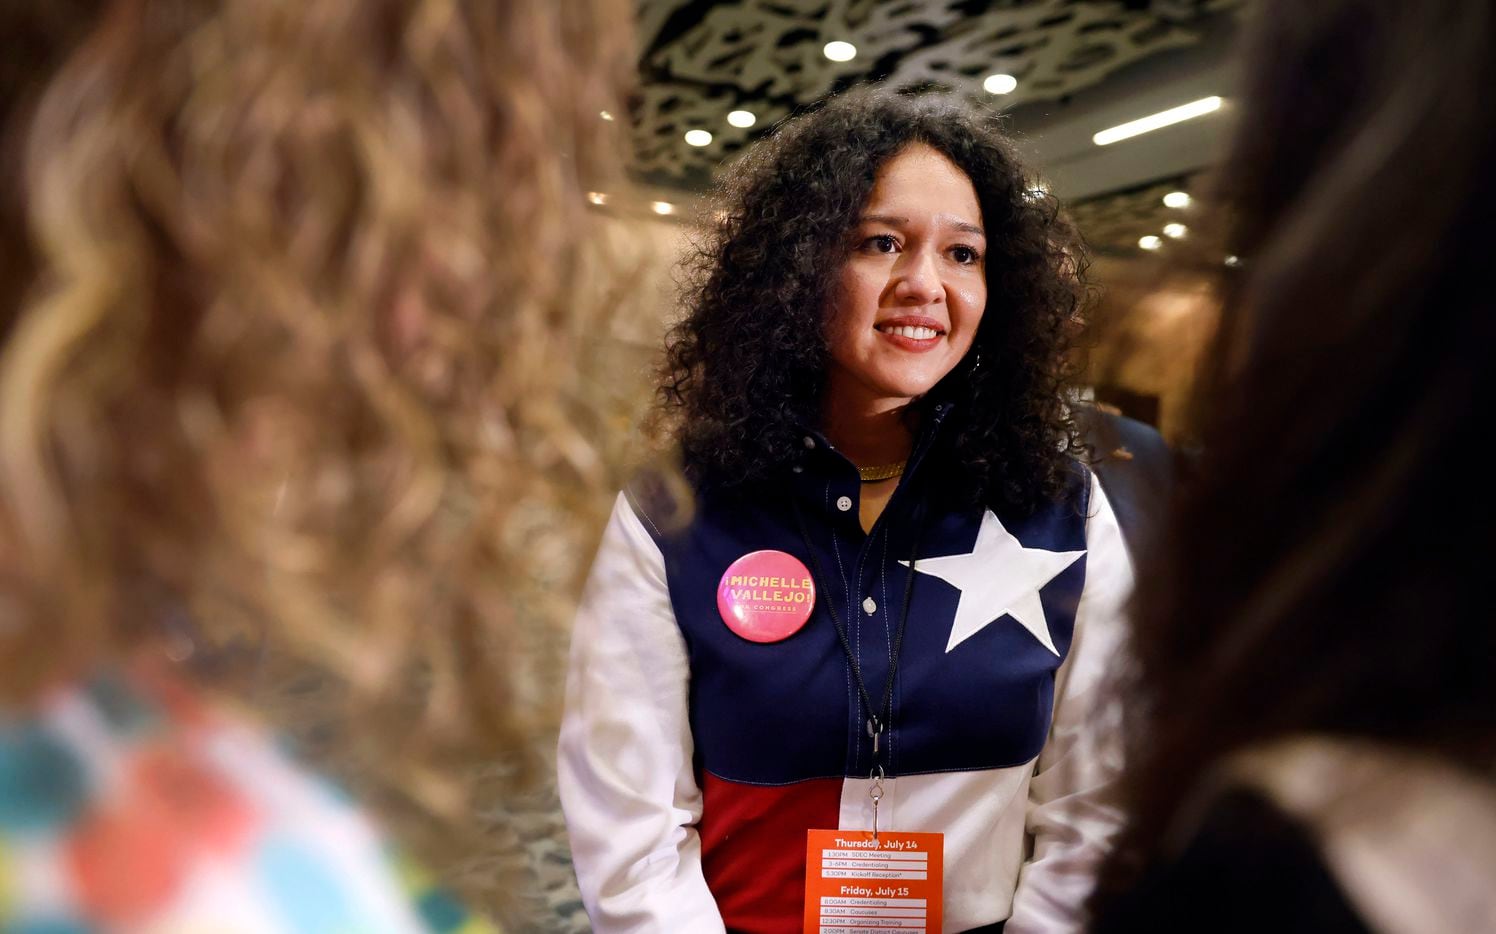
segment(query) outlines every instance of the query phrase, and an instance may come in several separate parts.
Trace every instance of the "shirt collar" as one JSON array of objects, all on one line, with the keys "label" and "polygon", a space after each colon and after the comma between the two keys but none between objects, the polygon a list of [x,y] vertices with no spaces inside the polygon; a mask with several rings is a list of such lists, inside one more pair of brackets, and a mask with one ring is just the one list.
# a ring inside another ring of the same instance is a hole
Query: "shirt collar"
[{"label": "shirt collar", "polygon": [[[856,467],[830,443],[820,430],[800,423],[802,451],[793,461],[792,469],[795,474],[816,473],[821,474],[856,473]],[[934,405],[923,414],[922,423],[904,470],[905,476],[912,475],[929,452],[953,406],[951,402],[941,402]]]}]

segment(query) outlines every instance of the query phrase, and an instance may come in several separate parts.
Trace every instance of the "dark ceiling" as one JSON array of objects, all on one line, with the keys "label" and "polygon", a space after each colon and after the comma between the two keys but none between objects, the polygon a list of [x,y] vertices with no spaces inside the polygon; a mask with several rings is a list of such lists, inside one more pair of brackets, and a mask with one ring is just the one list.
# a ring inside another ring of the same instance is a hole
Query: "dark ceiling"
[{"label": "dark ceiling", "polygon": [[[1152,191],[1166,191],[1210,163],[1225,121],[1200,119],[1195,127],[1149,135],[1157,138],[1098,149],[1089,138],[1095,130],[1204,95],[1222,93],[1229,80],[1224,63],[1236,15],[1245,0],[744,0],[642,0],[640,9],[641,83],[629,117],[637,175],[650,187],[687,193],[705,190],[716,171],[784,118],[834,92],[862,82],[957,93],[1005,111],[1029,159],[1078,214],[1108,219],[1086,232],[1102,252],[1136,251],[1137,230],[1148,230],[1169,218]],[[831,41],[850,42],[857,50],[851,61],[832,61],[822,49]],[[1012,75],[1017,85],[1007,94],[990,94],[982,84],[992,74]],[[730,125],[726,116],[735,109],[751,112],[756,122],[748,129]],[[698,148],[684,140],[690,129],[710,132],[711,142]]]}]

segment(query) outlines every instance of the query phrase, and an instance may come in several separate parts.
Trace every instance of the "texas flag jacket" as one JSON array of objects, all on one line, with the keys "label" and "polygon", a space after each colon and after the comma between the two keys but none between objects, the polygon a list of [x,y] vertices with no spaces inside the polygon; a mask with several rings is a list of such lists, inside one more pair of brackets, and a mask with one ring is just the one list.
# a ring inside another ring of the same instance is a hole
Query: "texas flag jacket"
[{"label": "texas flag jacket", "polygon": [[[701,488],[689,523],[671,528],[638,496],[620,495],[597,556],[576,620],[558,762],[559,784],[581,893],[597,932],[793,932],[801,929],[807,829],[868,830],[873,822],[869,776],[875,763],[866,709],[828,609],[835,606],[876,706],[886,683],[907,587],[909,607],[879,764],[886,766],[878,823],[885,830],[944,834],[944,931],[967,931],[1007,919],[1006,934],[1080,931],[1094,870],[1121,821],[1109,788],[1121,765],[1117,702],[1111,691],[1125,634],[1122,611],[1134,577],[1112,510],[1093,474],[1076,464],[1073,496],[1027,515],[1003,515],[989,507],[954,504],[941,494],[941,461],[929,456],[946,409],[934,410],[891,500],[869,535],[858,524],[858,470],[814,431],[805,432],[803,456],[767,482],[727,489]],[[737,558],[761,550],[783,551],[820,570],[813,612],[805,626],[781,642],[752,642],[729,630],[717,605],[718,583]]]}]

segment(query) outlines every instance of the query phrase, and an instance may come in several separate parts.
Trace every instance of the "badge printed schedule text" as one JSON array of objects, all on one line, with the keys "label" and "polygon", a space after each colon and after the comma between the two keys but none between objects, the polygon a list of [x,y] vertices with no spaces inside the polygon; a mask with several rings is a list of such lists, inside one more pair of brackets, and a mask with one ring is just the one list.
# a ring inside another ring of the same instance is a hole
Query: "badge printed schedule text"
[{"label": "badge printed schedule text", "polygon": [[927,931],[929,922],[928,899],[919,896],[929,876],[929,853],[913,851],[826,848],[821,851],[822,893],[829,889],[838,893],[819,895],[819,934],[865,934],[869,931],[893,930],[910,933]]}]

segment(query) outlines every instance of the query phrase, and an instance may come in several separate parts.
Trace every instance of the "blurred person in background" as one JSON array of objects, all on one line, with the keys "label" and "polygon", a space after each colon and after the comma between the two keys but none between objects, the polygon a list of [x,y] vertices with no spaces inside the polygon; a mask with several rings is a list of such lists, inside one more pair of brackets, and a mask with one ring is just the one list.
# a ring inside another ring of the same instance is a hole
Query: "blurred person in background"
[{"label": "blurred person in background", "polygon": [[[1092,732],[1097,695],[1120,635],[1119,607],[1131,588],[1131,567],[1105,494],[1074,456],[1079,447],[1063,394],[1067,328],[1083,290],[1068,229],[1048,195],[1036,194],[992,120],[953,102],[860,90],[782,127],[733,173],[720,229],[702,246],[685,316],[669,336],[661,412],[694,490],[694,512],[683,525],[645,482],[619,498],[579,611],[560,748],[560,788],[583,898],[597,931],[787,932],[803,926],[808,829],[943,834],[944,930],[1073,931],[1116,820],[1105,795],[1119,760]],[[773,580],[755,596],[732,578]]]},{"label": "blurred person in background", "polygon": [[1236,139],[1220,174],[1229,253],[1241,256],[1218,343],[1202,461],[1175,507],[1165,545],[1142,569],[1136,608],[1137,702],[1127,792],[1132,817],[1095,898],[1096,931],[1471,932],[1496,930],[1496,638],[1488,589],[1494,511],[1473,452],[1496,398],[1496,312],[1480,273],[1489,262],[1496,203],[1496,123],[1486,90],[1496,85],[1496,5],[1488,0],[1267,0],[1254,11]]},{"label": "blurred person in background", "polygon": [[1168,502],[1174,474],[1174,455],[1163,437],[1152,426],[1124,415],[1116,408],[1083,393],[1074,405],[1074,415],[1082,440],[1090,449],[1089,462],[1112,505],[1130,553],[1135,556],[1147,550]]},{"label": "blurred person in background", "polygon": [[[1167,506],[1174,478],[1174,453],[1155,427],[1122,414],[1120,409],[1096,399],[1096,386],[1082,383],[1070,389],[1070,403],[1079,438],[1088,450],[1087,458],[1113,508],[1130,553],[1134,557],[1148,549]],[[1084,313],[1079,309],[1068,323],[1076,371],[1095,377],[1086,355],[1096,338],[1095,331],[1088,331]]]},{"label": "blurred person in background", "polygon": [[[440,869],[496,845],[475,812],[474,763],[515,765],[552,706],[524,661],[528,642],[549,611],[529,582],[567,577],[523,531],[538,522],[580,542],[596,534],[592,492],[616,485],[599,454],[608,426],[590,398],[582,333],[595,328],[598,310],[576,302],[571,286],[584,259],[585,185],[613,177],[616,145],[598,111],[615,108],[631,64],[628,5],[414,0],[103,0],[5,5],[0,195],[0,930],[14,931],[175,930],[475,930],[485,925],[399,860],[364,811],[285,756],[270,730],[318,717],[341,776],[392,820],[399,848]],[[273,702],[275,673],[289,668],[324,689],[331,711]]]}]

